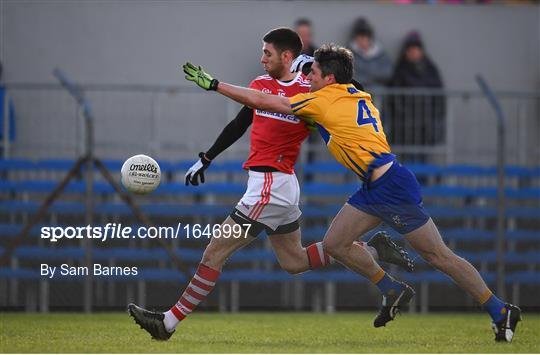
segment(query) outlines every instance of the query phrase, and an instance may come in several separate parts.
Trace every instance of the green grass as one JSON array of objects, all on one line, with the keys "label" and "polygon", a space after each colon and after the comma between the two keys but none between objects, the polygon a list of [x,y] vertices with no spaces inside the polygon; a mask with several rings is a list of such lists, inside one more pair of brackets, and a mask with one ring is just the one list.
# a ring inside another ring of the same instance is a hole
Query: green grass
[{"label": "green grass", "polygon": [[494,343],[487,314],[432,314],[426,315],[408,314],[398,315],[398,319],[384,328],[375,329],[372,325],[373,313],[338,313],[333,315],[302,313],[193,314],[179,326],[172,338],[166,342],[152,341],[147,333],[142,330],[125,314],[117,313],[109,314],[105,313],[89,315],[79,314],[30,314],[0,313],[0,352],[13,353],[222,353],[404,353],[540,353],[540,316],[536,314],[524,314],[525,321],[519,324],[517,334],[512,344]]}]

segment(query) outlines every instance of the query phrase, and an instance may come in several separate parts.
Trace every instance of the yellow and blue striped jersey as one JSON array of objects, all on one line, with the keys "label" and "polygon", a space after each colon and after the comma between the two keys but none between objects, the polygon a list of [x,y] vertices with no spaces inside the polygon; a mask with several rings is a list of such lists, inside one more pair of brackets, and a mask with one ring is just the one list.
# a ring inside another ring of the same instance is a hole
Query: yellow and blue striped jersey
[{"label": "yellow and blue striped jersey", "polygon": [[395,156],[391,151],[382,126],[378,109],[373,105],[370,94],[358,90],[351,84],[331,84],[315,92],[298,94],[290,98],[291,107],[295,115],[307,121],[316,123],[320,133],[332,155],[343,165],[354,172],[364,181],[369,180],[372,170],[394,160]]}]

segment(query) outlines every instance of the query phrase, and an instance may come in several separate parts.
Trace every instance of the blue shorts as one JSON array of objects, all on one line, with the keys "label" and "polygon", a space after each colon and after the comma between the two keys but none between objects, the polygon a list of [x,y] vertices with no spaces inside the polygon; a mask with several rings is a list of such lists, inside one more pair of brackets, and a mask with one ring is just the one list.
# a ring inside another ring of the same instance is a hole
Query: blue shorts
[{"label": "blue shorts", "polygon": [[378,217],[402,235],[413,231],[422,226],[429,220],[430,216],[423,206],[420,190],[420,186],[414,174],[408,169],[402,166],[398,161],[394,161],[391,167],[379,178],[373,182],[366,183],[355,193],[349,198],[348,203],[362,211],[371,215]]}]

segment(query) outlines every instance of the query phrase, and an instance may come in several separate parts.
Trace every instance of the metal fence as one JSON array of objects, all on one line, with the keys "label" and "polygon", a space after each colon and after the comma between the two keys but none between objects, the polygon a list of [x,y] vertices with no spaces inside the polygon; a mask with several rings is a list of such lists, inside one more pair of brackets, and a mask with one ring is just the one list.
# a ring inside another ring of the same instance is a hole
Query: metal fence
[{"label": "metal fence", "polygon": [[[165,160],[190,159],[197,152],[208,148],[228,121],[234,117],[241,106],[219,95],[204,92],[192,87],[166,86],[82,85],[83,89],[92,105],[95,117],[96,153],[100,157],[121,158],[143,152]],[[496,165],[496,121],[493,112],[480,91],[452,91],[420,89],[385,89],[372,92],[375,104],[379,107],[385,130],[393,150],[405,161],[446,164],[461,163]],[[46,84],[6,84],[7,92],[13,101],[16,113],[16,139],[11,143],[3,136],[4,156],[31,158],[76,157],[82,152],[84,132],[82,120],[75,104],[59,86]],[[540,138],[540,92],[496,92],[508,120],[506,134],[507,148],[506,155],[509,164],[534,166],[540,163],[540,151],[537,144]],[[304,148],[303,158],[330,159],[326,149],[315,136]],[[223,154],[225,158],[244,159],[247,155],[249,137],[247,135]],[[7,128],[8,122],[2,124]]]},{"label": "metal fence", "polygon": [[[96,155],[106,159],[124,158],[135,153],[144,152],[163,160],[192,159],[195,153],[211,143],[228,120],[233,117],[239,106],[217,95],[202,92],[196,88],[132,86],[84,86],[85,94],[91,102],[95,118]],[[403,160],[425,163],[495,165],[498,142],[495,115],[481,93],[426,90],[404,90],[392,89],[373,93],[375,103],[379,108],[388,139]],[[4,156],[20,158],[71,158],[81,155],[84,145],[84,123],[78,109],[67,94],[54,85],[8,85],[9,93],[16,106],[18,135],[12,143],[3,137]],[[538,113],[540,97],[539,93],[497,93],[507,117],[506,133],[508,164],[538,166],[539,156],[537,146],[539,135]],[[40,295],[41,310],[46,311],[49,307],[49,284],[41,279],[38,292],[35,283],[27,283],[25,308],[32,309],[36,306],[36,295]],[[230,310],[239,309],[239,282],[232,277],[228,290],[224,287],[219,294],[219,309],[227,308],[226,298],[230,297]],[[318,144],[316,136],[303,152],[302,160],[331,159],[323,144]],[[55,305],[77,307],[81,297],[72,297],[79,288],[63,289],[55,284],[52,295],[62,294],[61,302]],[[468,226],[469,220],[462,215],[446,223],[447,232],[459,227],[459,234],[477,234],[478,230]],[[288,281],[282,289],[282,306],[286,308],[294,294],[294,299],[302,300],[302,283],[295,282],[292,292]],[[15,279],[10,281],[10,293],[0,293],[0,305],[20,306],[22,302],[16,293],[18,289]],[[226,153],[224,159],[242,159],[248,148],[248,135]],[[114,291],[109,295],[109,301],[105,302],[103,283],[97,282],[95,286],[96,304],[112,306],[114,300],[121,303]],[[435,198],[466,205],[479,203],[486,208],[486,202],[460,195],[452,199],[446,194],[435,194]],[[336,284],[325,282],[324,295],[327,310],[336,306]],[[9,221],[8,230],[13,233],[16,211],[5,208],[2,222]],[[322,299],[321,289],[311,288],[313,309],[321,309]],[[493,214],[479,218],[477,222],[482,224],[480,231],[492,231]],[[66,211],[50,215],[50,224],[65,218],[71,222],[78,221]],[[14,202],[28,202],[28,191],[24,190],[21,195],[8,189],[7,198],[15,198]],[[428,281],[422,280],[422,310],[428,310]],[[118,220],[120,210],[100,214],[101,222],[105,223],[111,218]],[[538,229],[537,225],[517,225],[519,231],[528,235]],[[118,296],[133,299],[135,291],[134,284],[128,284],[123,295]],[[144,299],[145,280],[137,282],[138,298]],[[310,226],[316,239],[322,237],[316,227]],[[331,217],[315,215],[309,223]],[[87,287],[86,299],[92,299],[91,287]],[[300,301],[294,301],[295,309],[304,309]],[[9,131],[9,121],[3,121],[4,132]],[[105,194],[97,197],[108,201],[111,197]],[[254,268],[260,270],[260,260],[256,259]],[[518,299],[520,283],[514,286]],[[28,212],[23,212],[21,217],[24,224]],[[187,196],[175,196],[183,203]],[[513,259],[522,259],[524,250]],[[535,270],[536,260],[529,267],[531,271]],[[209,202],[220,196],[209,195]],[[508,228],[515,231],[516,221]],[[162,194],[155,198],[165,201]],[[163,222],[168,216],[158,216]],[[524,246],[529,249],[529,238]],[[193,196],[194,200],[200,202],[198,196]],[[331,203],[325,195],[325,203]],[[417,276],[417,281],[426,275]],[[504,221],[504,215],[497,220]]]}]

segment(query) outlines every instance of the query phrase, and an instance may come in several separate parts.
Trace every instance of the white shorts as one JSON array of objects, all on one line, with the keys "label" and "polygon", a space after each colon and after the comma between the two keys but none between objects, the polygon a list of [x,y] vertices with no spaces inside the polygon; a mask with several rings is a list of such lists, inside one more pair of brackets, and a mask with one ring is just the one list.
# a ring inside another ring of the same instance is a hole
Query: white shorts
[{"label": "white shorts", "polygon": [[237,205],[236,209],[253,221],[259,222],[274,231],[281,226],[294,222],[299,219],[301,212],[299,208],[300,190],[297,178],[295,174],[288,174],[280,172],[261,172],[249,171],[249,176],[247,190]]}]

